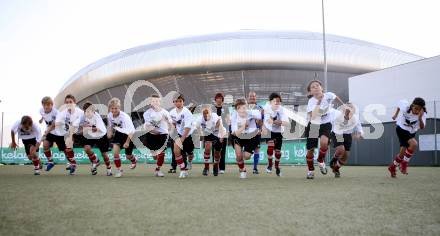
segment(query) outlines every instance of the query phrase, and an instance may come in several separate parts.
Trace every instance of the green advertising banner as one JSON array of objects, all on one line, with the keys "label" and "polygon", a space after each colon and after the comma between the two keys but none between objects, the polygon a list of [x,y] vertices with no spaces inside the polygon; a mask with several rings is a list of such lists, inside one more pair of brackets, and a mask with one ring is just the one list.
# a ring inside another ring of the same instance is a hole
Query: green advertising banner
[{"label": "green advertising banner", "polygon": [[[296,165],[305,165],[306,147],[304,140],[299,140],[295,141],[283,141],[281,164]],[[7,164],[31,164],[27,157],[24,148],[19,148],[15,150],[8,148],[1,148],[1,156],[0,163]],[[156,162],[148,151],[142,153],[136,149],[133,152],[138,159],[138,163],[147,163],[151,164]],[[76,161],[80,164],[89,164],[90,162],[88,157],[82,148],[74,148],[75,156]],[[52,155],[55,162],[61,164],[67,162],[64,152],[59,152],[56,148],[52,149],[53,154]],[[235,164],[235,150],[230,146],[228,145],[226,155],[226,163],[231,164]],[[193,163],[204,163],[203,158],[203,149],[194,149],[194,158]],[[260,151],[260,164],[267,164],[267,157],[266,153],[267,149],[267,145],[262,143]],[[167,148],[166,152],[165,163],[171,163],[171,148]],[[42,149],[40,148],[39,155],[43,163],[47,161]],[[122,150],[121,159],[124,163],[129,163],[125,156],[124,152]],[[102,161],[102,156],[97,148],[93,150]],[[113,160],[113,152],[108,152],[110,159]],[[246,161],[246,163],[253,163],[252,157],[251,160]]]}]

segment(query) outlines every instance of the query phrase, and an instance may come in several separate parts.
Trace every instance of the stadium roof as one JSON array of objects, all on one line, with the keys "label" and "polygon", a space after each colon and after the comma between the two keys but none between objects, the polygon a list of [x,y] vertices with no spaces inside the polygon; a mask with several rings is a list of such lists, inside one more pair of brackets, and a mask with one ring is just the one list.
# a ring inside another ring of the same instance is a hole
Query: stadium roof
[{"label": "stadium roof", "polygon": [[[244,30],[242,31],[216,34],[183,38],[144,45],[122,51],[101,59],[85,67],[72,76],[63,86],[55,99],[56,104],[61,104],[65,95],[69,93],[73,94],[80,100],[105,89],[138,80],[164,76],[194,73],[202,73],[218,71],[265,69],[283,69],[322,70],[323,64],[322,33],[299,31],[276,31]],[[328,71],[362,74],[421,59],[422,57],[395,49],[368,42],[350,38],[333,35],[326,35]]]}]

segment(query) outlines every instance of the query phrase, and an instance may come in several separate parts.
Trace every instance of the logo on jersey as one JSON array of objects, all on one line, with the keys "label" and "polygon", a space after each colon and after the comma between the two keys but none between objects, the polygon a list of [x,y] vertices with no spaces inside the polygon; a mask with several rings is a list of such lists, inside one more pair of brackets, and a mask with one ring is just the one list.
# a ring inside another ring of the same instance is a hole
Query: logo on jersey
[{"label": "logo on jersey", "polygon": [[31,129],[30,131],[25,130],[21,128],[20,127],[19,133],[20,131],[20,135],[24,136],[29,135],[31,135],[31,131],[32,133]]},{"label": "logo on jersey", "polygon": [[121,121],[118,123],[117,123],[113,121],[112,124],[113,129],[115,127],[122,128],[122,121]]}]

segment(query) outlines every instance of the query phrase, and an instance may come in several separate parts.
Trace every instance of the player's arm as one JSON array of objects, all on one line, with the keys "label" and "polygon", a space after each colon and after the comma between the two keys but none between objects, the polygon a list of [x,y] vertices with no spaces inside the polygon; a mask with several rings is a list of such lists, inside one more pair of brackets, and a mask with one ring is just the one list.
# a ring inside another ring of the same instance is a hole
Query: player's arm
[{"label": "player's arm", "polygon": [[15,131],[13,130],[11,130],[11,141],[10,148],[11,148],[15,150],[17,147],[18,146],[15,140]]},{"label": "player's arm", "polygon": [[335,100],[337,101],[342,105],[344,105],[345,104],[339,96],[335,95]]},{"label": "player's arm", "polygon": [[164,118],[166,122],[168,127],[168,131],[171,132],[175,129],[176,129],[176,125],[173,121],[169,113],[165,115],[164,114],[163,120]]},{"label": "player's arm", "polygon": [[220,120],[219,118],[216,124],[216,129],[220,130],[219,131],[219,137],[221,141],[226,135],[225,130],[225,128],[223,126],[221,118]]},{"label": "player's arm", "polygon": [[246,125],[241,125],[239,128],[237,124],[237,128],[235,132],[236,136],[240,135],[241,134],[245,131],[247,125],[245,124]]},{"label": "player's arm", "polygon": [[424,118],[424,115],[425,113],[423,109],[421,112],[420,110],[418,117],[420,129],[424,129],[425,128],[425,124],[426,118]]},{"label": "player's arm", "polygon": [[352,135],[355,139],[359,139],[363,138],[364,133],[363,130],[362,126],[360,121],[358,121],[355,127],[355,131],[353,135]]},{"label": "player's arm", "polygon": [[36,144],[35,147],[37,151],[37,153],[40,146],[42,137],[40,128],[36,125],[34,125],[33,129],[35,133],[36,140]]},{"label": "player's arm", "polygon": [[110,139],[113,135],[113,130],[112,125],[110,121],[110,119],[108,119],[107,126],[107,137]]},{"label": "player's arm", "polygon": [[132,140],[132,139],[134,135],[135,130],[134,125],[131,119],[129,118],[127,118],[127,122],[125,123],[129,126],[127,127],[128,131],[127,138],[124,144],[124,148],[128,148],[131,140]]},{"label": "player's arm", "polygon": [[43,136],[45,136],[55,129],[55,122],[52,122],[52,124],[48,126],[47,127]]},{"label": "player's arm", "polygon": [[396,119],[400,111],[400,109],[398,106],[393,116],[392,117],[393,120],[397,120]]}]

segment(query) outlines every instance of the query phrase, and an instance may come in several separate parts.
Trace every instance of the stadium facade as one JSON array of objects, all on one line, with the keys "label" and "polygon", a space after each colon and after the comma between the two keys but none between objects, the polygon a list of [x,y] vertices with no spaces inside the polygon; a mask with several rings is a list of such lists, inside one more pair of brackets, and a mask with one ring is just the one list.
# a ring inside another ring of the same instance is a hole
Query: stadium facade
[{"label": "stadium facade", "polygon": [[[101,59],[83,68],[70,78],[61,89],[55,100],[57,106],[62,105],[64,96],[69,93],[75,95],[80,105],[87,100],[100,104],[106,104],[111,97],[119,97],[123,102],[127,90],[134,81],[145,80],[151,82],[163,96],[172,91],[176,91],[186,95],[187,101],[197,104],[212,102],[215,93],[221,92],[234,98],[243,97],[251,90],[256,91],[259,100],[267,99],[270,92],[280,92],[285,104],[291,106],[307,104],[306,87],[309,81],[315,79],[323,80],[323,63],[322,34],[310,32],[268,31],[245,30],[236,32],[191,37],[155,43],[128,49]],[[359,40],[333,35],[327,35],[328,90],[336,93],[344,100],[348,101],[348,78],[354,76],[421,59],[422,57],[395,49]],[[148,96],[157,91],[146,85],[136,90],[130,105],[140,104]]]},{"label": "stadium facade", "polygon": [[[142,124],[142,113],[145,107],[140,106],[151,93],[160,93],[163,97],[174,91],[184,94],[188,103],[200,104],[212,103],[215,93],[222,92],[235,98],[245,97],[249,91],[256,91],[258,100],[266,100],[270,92],[280,92],[285,105],[293,107],[307,104],[306,87],[308,82],[314,79],[323,80],[323,53],[322,34],[310,32],[276,31],[265,31],[248,30],[236,32],[191,37],[155,43],[128,49],[101,59],[81,69],[67,81],[55,98],[57,108],[61,105],[66,94],[74,94],[81,106],[86,100],[98,104],[106,104],[113,97],[119,97],[123,103],[123,109],[130,112],[136,125]],[[395,49],[359,40],[333,35],[327,35],[328,90],[336,93],[345,101],[349,101],[349,78],[422,59],[422,57]],[[353,144],[353,155],[348,164],[361,165],[386,165],[393,154],[394,150],[384,156],[380,153],[373,161],[370,156],[358,154],[364,149],[379,150],[382,146],[374,144],[379,140],[364,140]],[[135,86],[131,98],[127,103],[127,91],[140,81],[150,83],[151,86]],[[394,138],[393,127],[386,125],[384,135],[380,140]],[[421,160],[417,165],[432,165],[436,162]]]}]

